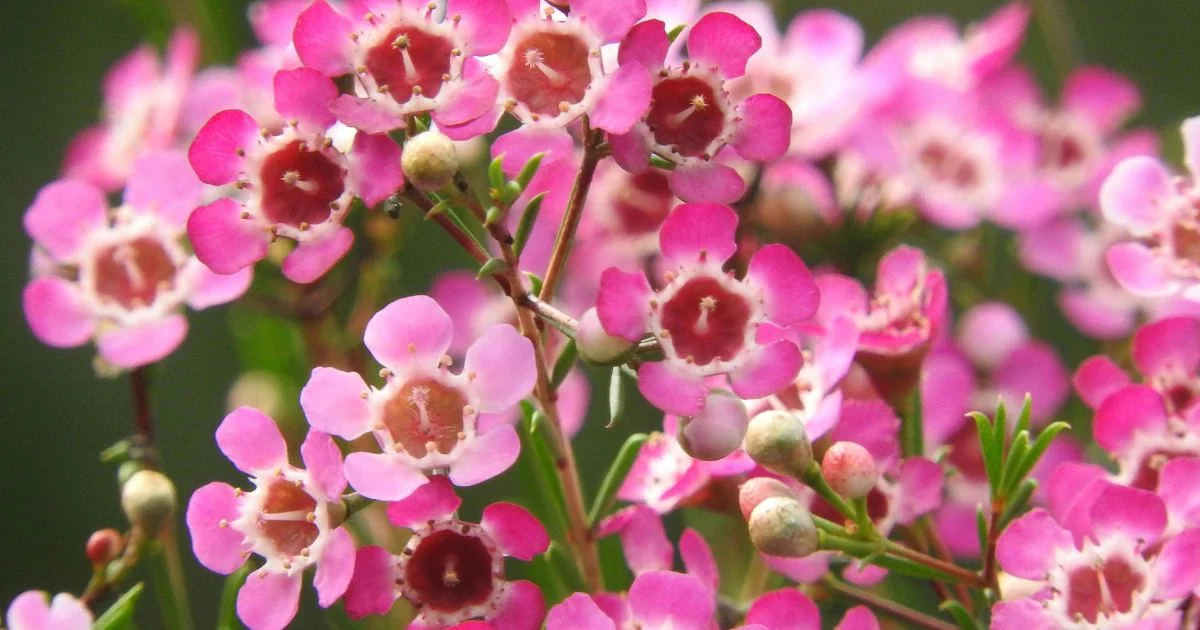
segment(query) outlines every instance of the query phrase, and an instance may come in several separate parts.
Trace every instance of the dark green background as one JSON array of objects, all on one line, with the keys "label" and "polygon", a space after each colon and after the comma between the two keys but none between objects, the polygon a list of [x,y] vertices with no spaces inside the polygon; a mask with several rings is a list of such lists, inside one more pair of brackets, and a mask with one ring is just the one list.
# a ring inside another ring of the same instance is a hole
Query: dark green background
[{"label": "dark green background", "polygon": [[[9,0],[0,9],[0,59],[4,65],[0,103],[0,171],[4,201],[0,207],[0,306],[3,346],[0,355],[0,498],[3,502],[0,557],[0,607],[26,588],[80,592],[90,571],[81,553],[88,534],[97,528],[124,524],[116,502],[115,470],[99,461],[97,452],[130,432],[127,380],[97,380],[92,373],[90,348],[63,352],[39,345],[28,331],[21,312],[20,293],[27,276],[29,244],[20,217],[40,186],[54,178],[69,137],[96,119],[102,73],[141,40],[140,21],[118,0]],[[1163,130],[1166,147],[1177,147],[1175,128],[1183,117],[1200,111],[1200,44],[1195,29],[1200,23],[1200,3],[1189,0],[1074,0],[1067,3],[1084,61],[1106,65],[1135,77],[1146,93],[1146,105],[1138,121]],[[166,465],[185,499],[195,487],[213,478],[236,481],[233,469],[216,451],[211,434],[222,415],[226,391],[238,369],[225,311],[220,309],[191,316],[192,330],[187,343],[155,372],[154,403]],[[997,3],[957,1],[850,0],[830,3],[864,22],[872,42],[888,27],[914,14],[947,11],[961,18],[978,18]],[[402,291],[420,291],[427,286],[429,271],[449,257],[442,236],[430,236],[431,226],[417,225],[418,234],[408,236]],[[221,579],[192,564],[188,573],[199,627],[211,627]],[[589,430],[598,438],[579,456],[592,487],[620,436],[603,436],[598,424]],[[1048,80],[1054,80],[1043,32],[1034,24],[1022,55]],[[207,0],[219,10],[238,15],[244,2]],[[155,617],[145,617],[148,628],[160,625]],[[246,37],[244,25],[235,34]],[[780,12],[794,11],[795,2]]]}]

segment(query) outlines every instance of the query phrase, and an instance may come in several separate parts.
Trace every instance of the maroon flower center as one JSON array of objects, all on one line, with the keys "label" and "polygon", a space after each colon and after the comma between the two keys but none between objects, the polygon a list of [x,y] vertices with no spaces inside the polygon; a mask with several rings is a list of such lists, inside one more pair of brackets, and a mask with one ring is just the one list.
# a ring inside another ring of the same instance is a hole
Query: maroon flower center
[{"label": "maroon flower center", "polygon": [[987,478],[981,445],[973,427],[960,429],[949,440],[950,450],[946,458],[959,472],[963,477],[970,481],[982,481],[986,482]]},{"label": "maroon flower center", "polygon": [[320,531],[311,519],[315,519],[316,500],[295,483],[282,479],[273,479],[267,489],[267,495],[260,512],[258,525],[260,533],[271,542],[277,551],[290,557],[299,555],[317,539]]},{"label": "maroon flower center", "polygon": [[718,279],[707,276],[700,276],[688,280],[662,307],[662,326],[677,356],[682,357],[699,365],[706,365],[717,359],[729,361],[744,347],[746,330],[751,318],[751,307],[745,298],[726,289]]},{"label": "maroon flower center", "polygon": [[294,140],[267,156],[259,172],[263,188],[261,205],[266,219],[271,222],[301,229],[326,221],[332,212],[331,206],[345,191],[345,173],[342,167],[319,150],[315,150],[299,140]]},{"label": "maroon flower center", "polygon": [[930,180],[956,188],[969,190],[978,186],[981,180],[980,170],[974,159],[970,156],[941,140],[933,140],[921,147],[917,154],[917,163]]},{"label": "maroon flower center", "polygon": [[519,102],[525,105],[531,113],[537,116],[558,116],[565,108],[582,101],[592,80],[589,51],[586,43],[578,36],[566,33],[537,32],[528,36],[515,47],[515,58],[505,78],[509,93]]},{"label": "maroon flower center", "polygon": [[623,232],[631,234],[639,234],[656,231],[669,213],[674,197],[669,186],[668,178],[662,169],[647,169],[641,173],[629,176],[625,180],[626,184],[615,197],[612,208],[619,221]]},{"label": "maroon flower center", "polygon": [[479,537],[467,534],[471,529],[463,525],[462,532],[451,530],[441,530],[424,537],[408,557],[404,569],[404,577],[406,585],[424,605],[440,612],[452,612],[480,604],[488,600],[494,589],[492,568],[493,556]]},{"label": "maroon flower center", "polygon": [[1100,565],[1075,568],[1068,576],[1067,601],[1067,614],[1073,618],[1079,616],[1091,623],[1096,623],[1101,614],[1108,615],[1128,612],[1132,608],[1134,596],[1145,584],[1145,577],[1124,559],[1119,557],[1105,559]]},{"label": "maroon flower center", "polygon": [[96,256],[94,269],[93,288],[101,300],[107,303],[114,303],[127,310],[144,307],[154,302],[159,292],[169,290],[174,286],[178,269],[161,241],[155,238],[143,236],[102,250]]},{"label": "maroon flower center", "polygon": [[459,442],[464,426],[464,411],[467,401],[461,392],[432,378],[424,378],[407,382],[385,403],[382,420],[398,447],[414,457],[422,458],[433,449],[447,455]]},{"label": "maroon flower center", "polygon": [[692,76],[662,78],[654,87],[652,93],[652,105],[646,116],[646,122],[656,143],[661,146],[672,147],[675,152],[686,157],[712,157],[706,153],[712,142],[720,136],[725,126],[725,113],[719,105],[714,87],[706,80]]},{"label": "maroon flower center", "polygon": [[1175,414],[1182,414],[1196,401],[1198,393],[1191,382],[1186,381],[1175,383],[1166,388],[1162,393],[1170,413]]},{"label": "maroon flower center", "polygon": [[1196,223],[1196,218],[1192,217],[1175,223],[1172,229],[1172,239],[1174,252],[1176,257],[1200,265],[1200,224]]},{"label": "maroon flower center", "polygon": [[1137,470],[1129,484],[1131,487],[1151,491],[1156,491],[1158,487],[1160,469],[1169,461],[1177,457],[1191,457],[1196,455],[1194,451],[1178,448],[1160,448],[1145,454],[1138,465]]},{"label": "maroon flower center", "polygon": [[1081,138],[1067,130],[1061,130],[1049,129],[1039,137],[1040,150],[1038,158],[1038,164],[1041,169],[1054,174],[1065,175],[1077,169],[1089,158],[1087,146]]},{"label": "maroon flower center", "polygon": [[392,29],[378,44],[367,51],[365,66],[374,79],[381,92],[387,93],[397,102],[402,104],[410,100],[414,94],[431,98],[438,95],[445,81],[449,80],[454,50],[454,44],[446,38],[409,25],[403,24]]}]

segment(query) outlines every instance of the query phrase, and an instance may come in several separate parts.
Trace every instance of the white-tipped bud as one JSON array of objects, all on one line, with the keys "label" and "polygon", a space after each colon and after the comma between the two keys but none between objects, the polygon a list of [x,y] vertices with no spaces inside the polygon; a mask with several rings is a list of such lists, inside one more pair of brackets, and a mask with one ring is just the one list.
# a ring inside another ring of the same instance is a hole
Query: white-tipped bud
[{"label": "white-tipped bud", "polygon": [[422,191],[436,191],[442,189],[452,181],[459,168],[459,161],[454,143],[446,136],[436,131],[426,131],[411,138],[404,144],[402,158],[402,169],[407,180]]},{"label": "white-tipped bud", "polygon": [[707,398],[704,407],[699,414],[681,419],[678,439],[684,450],[693,457],[702,460],[713,461],[726,457],[741,446],[747,429],[748,413],[742,400],[728,392],[717,390],[710,393]]},{"label": "white-tipped bud", "polygon": [[801,477],[813,462],[812,446],[803,423],[796,415],[791,412],[771,409],[758,414],[750,421],[745,438],[745,450],[756,462],[777,473],[797,478]]},{"label": "white-tipped bud", "polygon": [[780,480],[770,477],[754,477],[742,484],[739,490],[739,506],[743,516],[748,520],[755,507],[768,498],[778,497],[795,499],[797,498],[793,490]]},{"label": "white-tipped bud", "polygon": [[821,467],[822,476],[833,490],[844,497],[851,499],[859,499],[867,496],[875,486],[878,476],[878,471],[873,457],[867,449],[855,442],[841,441],[831,446],[823,456]]},{"label": "white-tipped bud", "polygon": [[808,511],[795,499],[783,497],[772,497],[761,501],[753,510],[748,521],[748,528],[751,540],[756,549],[767,555],[786,557],[804,557],[817,551],[819,546],[817,529]]},{"label": "white-tipped bud", "polygon": [[164,474],[151,470],[140,470],[129,477],[122,487],[121,496],[121,506],[131,524],[150,537],[155,537],[174,516],[177,504],[177,495],[173,483]]},{"label": "white-tipped bud", "polygon": [[610,335],[605,331],[599,319],[595,308],[590,308],[580,318],[575,340],[577,348],[581,356],[592,362],[599,363],[610,363],[631,351],[636,344],[624,338]]}]

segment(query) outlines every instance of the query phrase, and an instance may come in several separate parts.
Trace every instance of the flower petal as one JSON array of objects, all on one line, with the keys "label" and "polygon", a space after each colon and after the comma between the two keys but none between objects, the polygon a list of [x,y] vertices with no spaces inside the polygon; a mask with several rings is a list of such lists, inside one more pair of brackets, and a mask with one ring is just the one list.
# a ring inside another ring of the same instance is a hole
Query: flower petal
[{"label": "flower petal", "polygon": [[396,368],[415,362],[428,365],[435,365],[448,350],[453,334],[452,323],[448,315],[433,299],[423,295],[416,295],[394,301],[374,315],[367,324],[364,336],[364,343],[378,361],[386,366]]},{"label": "flower petal", "polygon": [[1128,386],[1106,397],[1096,410],[1093,429],[1096,442],[1106,450],[1116,453],[1123,452],[1132,445],[1137,431],[1153,434],[1165,431],[1167,426],[1167,415],[1161,396],[1154,389],[1144,386]]},{"label": "flower petal", "polygon": [[1195,374],[1200,366],[1200,320],[1189,316],[1169,318],[1144,326],[1133,336],[1133,358],[1140,372],[1149,377],[1174,374]]},{"label": "flower petal", "polygon": [[336,98],[330,106],[331,111],[339,121],[360,131],[370,134],[383,134],[404,126],[404,121],[402,117],[394,114],[372,99],[368,98],[359,98],[347,93]]},{"label": "flower petal", "polygon": [[316,429],[347,439],[357,438],[368,430],[371,413],[369,403],[362,395],[370,390],[359,374],[326,367],[315,367],[312,372],[309,380],[300,393],[300,404],[309,423]]},{"label": "flower petal", "polygon": [[341,227],[332,234],[319,240],[303,242],[286,257],[282,264],[282,272],[288,279],[301,284],[308,284],[319,279],[344,257],[353,245],[354,233],[349,228]]},{"label": "flower petal", "polygon": [[88,233],[104,227],[108,205],[103,193],[92,185],[78,181],[60,180],[44,186],[38,193],[33,203],[24,215],[24,226],[27,233],[57,259],[67,260],[75,255]]},{"label": "flower petal", "polygon": [[1035,508],[1034,510],[1015,520],[1002,532],[997,542],[997,559],[1001,567],[1007,572],[1019,577],[1042,581],[1053,566],[1056,549],[1073,549],[1074,541],[1070,533],[1061,527],[1045,509]]},{"label": "flower petal", "polygon": [[815,630],[820,628],[820,613],[815,603],[797,589],[787,588],[766,593],[755,599],[746,616],[745,623],[750,624],[760,624],[772,630]]},{"label": "flower petal", "polygon": [[354,573],[356,550],[353,538],[345,527],[338,527],[331,532],[327,543],[323,550],[314,575],[313,583],[318,595],[318,605],[326,608],[332,605],[345,594]]},{"label": "flower petal", "polygon": [[668,413],[685,416],[697,414],[703,409],[708,393],[708,388],[702,377],[683,372],[672,361],[647,362],[638,368],[638,387],[644,397],[656,407]]},{"label": "flower petal", "polygon": [[101,357],[111,364],[119,368],[130,369],[150,364],[163,359],[176,349],[186,337],[188,326],[187,320],[183,315],[173,314],[159,320],[153,320],[136,326],[116,329],[102,334],[97,340],[97,348]]},{"label": "flower petal", "polygon": [[1127,78],[1108,69],[1096,66],[1086,66],[1075,69],[1067,78],[1062,93],[1062,108],[1086,117],[1101,134],[1116,129],[1141,107],[1141,97],[1137,86]]},{"label": "flower petal", "polygon": [[222,111],[212,116],[197,133],[188,150],[188,159],[200,180],[209,185],[220,186],[234,182],[245,168],[245,153],[254,146],[259,129],[258,124],[251,115],[241,110],[232,109]]},{"label": "flower petal", "polygon": [[200,201],[203,190],[202,184],[189,162],[187,156],[180,151],[166,150],[146,154],[136,160],[126,187],[124,201],[138,211],[156,213],[170,225],[182,230],[186,225],[189,216]]},{"label": "flower petal", "polygon": [[712,203],[684,203],[673,209],[660,227],[659,240],[662,255],[666,261],[677,266],[685,266],[707,261],[723,264],[738,250],[735,239],[738,220],[736,212],[728,206]]},{"label": "flower petal", "polygon": [[399,190],[405,184],[401,164],[401,147],[385,135],[360,132],[355,135],[350,155],[351,169],[349,174],[351,187],[355,195],[361,198],[367,206],[374,206],[380,203]]},{"label": "flower petal", "polygon": [[639,21],[646,13],[646,0],[574,0],[571,6],[572,16],[576,16],[584,22],[606,43],[619,41],[633,25]]},{"label": "flower petal", "polygon": [[392,554],[384,548],[376,546],[365,546],[358,549],[355,557],[353,574],[345,593],[343,600],[347,614],[353,619],[361,619],[369,615],[381,615],[387,613],[392,607],[399,594],[395,583],[396,561]]},{"label": "flower petal", "polygon": [[679,165],[669,174],[669,182],[672,190],[682,201],[693,202],[732,203],[742,197],[745,190],[745,183],[735,169],[723,164],[711,161],[700,165]]},{"label": "flower petal", "polygon": [[43,276],[33,280],[25,287],[22,297],[24,313],[31,330],[38,340],[50,346],[61,348],[75,347],[83,344],[90,339],[95,329],[94,320],[82,298],[77,285],[56,276]]},{"label": "flower petal", "polygon": [[195,491],[189,501],[185,519],[192,541],[192,550],[200,564],[212,571],[227,575],[239,568],[246,561],[243,552],[244,534],[228,525],[239,518],[237,491],[226,483],[212,482]]},{"label": "flower petal", "polygon": [[755,94],[744,100],[738,108],[742,119],[731,142],[738,154],[745,159],[761,162],[773,161],[783,156],[788,150],[790,143],[793,118],[791,109],[782,99],[771,94]]},{"label": "flower petal", "polygon": [[330,106],[339,93],[332,80],[313,68],[302,67],[278,72],[273,77],[274,103],[276,111],[288,121],[294,120],[311,132],[321,133],[336,122],[336,118],[330,110]]},{"label": "flower petal", "polygon": [[1147,547],[1153,546],[1164,532],[1167,522],[1167,514],[1164,501],[1152,492],[1108,483],[1090,506],[1090,515],[1094,534],[1101,540],[1108,535],[1119,532]]},{"label": "flower petal", "polygon": [[1141,243],[1123,242],[1111,246],[1104,255],[1108,269],[1121,287],[1139,297],[1162,297],[1170,295],[1178,291],[1181,285],[1174,277],[1168,260],[1156,254]]},{"label": "flower petal", "polygon": [[253,268],[246,267],[231,274],[217,274],[196,258],[190,258],[186,264],[184,273],[191,281],[191,289],[186,298],[187,304],[196,311],[231,302],[245,294],[253,280]]},{"label": "flower petal", "polygon": [[733,391],[743,398],[759,398],[771,395],[781,389],[796,377],[803,363],[803,359],[800,350],[791,341],[781,340],[768,345],[757,347],[746,356],[744,363],[730,373],[730,385]]},{"label": "flower petal", "polygon": [[687,39],[688,54],[691,60],[705,66],[715,67],[724,79],[731,79],[744,75],[749,58],[762,47],[762,38],[754,28],[739,18],[729,13],[721,12],[712,12],[703,16],[693,25]]},{"label": "flower petal", "polygon": [[474,485],[495,477],[510,468],[517,460],[520,450],[520,439],[511,425],[499,425],[483,434],[477,435],[460,456],[450,467],[449,478],[455,485],[462,486]]},{"label": "flower petal", "polygon": [[531,393],[537,377],[532,343],[509,324],[497,324],[488,328],[484,333],[466,352],[463,369],[470,382],[470,388],[479,398],[480,411],[487,413],[498,413],[511,407]]},{"label": "flower petal", "polygon": [[772,323],[785,327],[813,317],[818,310],[820,299],[819,291],[807,267],[798,255],[785,245],[771,244],[763,247],[753,254],[746,273],[745,281],[763,292],[765,314]]},{"label": "flower petal", "polygon": [[716,601],[711,594],[695,576],[665,571],[650,571],[637,577],[628,593],[628,599],[635,621],[645,627],[707,628],[712,621]]},{"label": "flower petal", "polygon": [[656,19],[649,19],[638,23],[631,28],[621,41],[618,56],[618,63],[622,66],[631,63],[637,63],[643,66],[648,72],[655,72],[664,66],[667,54],[671,44],[667,34],[664,21]]},{"label": "flower petal", "polygon": [[658,514],[644,505],[634,505],[617,512],[603,521],[597,531],[597,537],[603,537],[615,533],[619,535],[623,554],[630,570],[637,576],[650,571],[670,570],[673,563],[674,550]]},{"label": "flower petal", "polygon": [[1154,229],[1167,218],[1161,203],[1176,194],[1170,171],[1154,157],[1136,156],[1125,160],[1117,165],[1101,187],[1099,202],[1105,218],[1136,233],[1142,233]]},{"label": "flower petal", "polygon": [[310,430],[300,448],[301,457],[312,480],[326,499],[332,502],[339,502],[347,484],[343,471],[342,452],[329,435],[317,430]]},{"label": "flower petal", "polygon": [[445,475],[435,475],[429,478],[429,482],[419,487],[403,499],[389,503],[387,510],[388,519],[393,525],[412,529],[422,525],[431,520],[442,520],[450,517],[461,506],[461,499],[455,492],[451,483]]},{"label": "flower petal", "polygon": [[[504,45],[508,38],[513,20],[507,4],[504,0],[453,0],[449,5],[450,19],[454,21],[459,36],[470,46],[465,53],[475,57],[485,56],[498,52]],[[456,18],[461,15],[461,20]]]},{"label": "flower petal", "polygon": [[298,609],[301,581],[301,574],[290,575],[260,570],[249,575],[238,594],[236,606],[238,616],[241,621],[254,630],[283,630],[294,618]]},{"label": "flower petal", "polygon": [[336,11],[324,0],[317,0],[297,17],[292,37],[297,54],[304,65],[317,70],[329,76],[339,76],[349,72],[353,46],[350,35],[353,30],[352,21]]},{"label": "flower petal", "polygon": [[688,574],[695,576],[714,594],[718,593],[719,579],[719,570],[711,548],[702,536],[693,529],[689,528],[681,534],[678,545],[681,557]]},{"label": "flower petal", "polygon": [[517,630],[536,630],[541,627],[545,609],[545,601],[540,589],[534,583],[524,580],[518,580],[507,584],[506,591],[498,605],[498,610],[488,619],[491,623],[490,627]]},{"label": "flower petal", "polygon": [[591,125],[615,134],[624,134],[630,132],[634,124],[641,120],[650,106],[652,85],[649,73],[641,64],[631,63],[620,66],[617,71],[608,77],[602,93],[589,113]]},{"label": "flower petal", "polygon": [[877,619],[868,607],[860,605],[852,608],[846,613],[834,630],[879,630],[880,626]]},{"label": "flower petal", "polygon": [[628,273],[612,266],[602,273],[596,307],[598,316],[605,332],[610,335],[624,338],[630,341],[639,341],[647,330],[648,303],[654,293],[643,273]]},{"label": "flower petal", "polygon": [[552,608],[546,616],[546,630],[617,630],[617,626],[611,618],[605,614],[592,598],[585,593],[574,593]]},{"label": "flower petal", "polygon": [[218,446],[222,452],[240,471],[253,475],[287,465],[288,460],[287,445],[275,421],[259,410],[249,407],[239,407],[227,415],[217,429],[215,435]]},{"label": "flower petal", "polygon": [[189,239],[193,245],[195,256],[211,270],[222,275],[232,274],[264,258],[268,248],[268,240],[254,222],[240,218],[244,209],[234,200],[226,197],[194,210],[188,219],[187,228]]},{"label": "flower petal", "polygon": [[392,455],[378,453],[352,452],[345,457],[344,472],[348,482],[361,494],[372,499],[384,501],[397,501],[405,498],[428,481],[424,474]]},{"label": "flower petal", "polygon": [[491,504],[483,510],[480,525],[497,544],[504,555],[528,561],[545,552],[549,545],[549,537],[542,523],[526,509],[515,504],[502,502]]},{"label": "flower petal", "polygon": [[569,133],[562,129],[549,129],[534,127],[520,127],[497,138],[491,147],[492,158],[503,156],[502,167],[505,174],[510,177],[515,177],[530,159],[540,152],[543,156],[541,164],[548,164],[565,158],[573,154],[575,150],[574,142]]},{"label": "flower petal", "polygon": [[992,626],[993,630],[1057,630],[1061,627],[1045,610],[1041,603],[1031,598],[1009,601],[1002,601],[993,606]]}]

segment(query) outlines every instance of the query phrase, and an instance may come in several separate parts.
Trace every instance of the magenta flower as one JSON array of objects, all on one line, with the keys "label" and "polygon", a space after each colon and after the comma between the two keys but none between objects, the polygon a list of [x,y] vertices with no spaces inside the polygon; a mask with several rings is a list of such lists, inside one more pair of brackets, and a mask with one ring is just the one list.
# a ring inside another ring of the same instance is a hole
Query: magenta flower
[{"label": "magenta flower", "polygon": [[1106,257],[1110,271],[1121,286],[1134,295],[1149,297],[1179,295],[1190,301],[1200,301],[1200,229],[1197,222],[1200,217],[1200,193],[1195,184],[1200,175],[1200,117],[1185,120],[1181,129],[1184,145],[1186,167],[1191,175],[1190,179],[1178,176],[1153,157],[1141,156],[1128,158],[1115,167],[1100,189],[1100,206],[1106,219],[1128,230],[1133,239],[1109,247]]},{"label": "magenta flower", "polygon": [[8,630],[87,630],[91,628],[93,619],[92,614],[84,604],[70,594],[62,593],[55,595],[49,603],[46,592],[30,590],[23,593],[13,600],[8,609],[6,616]]},{"label": "magenta flower", "polygon": [[1036,596],[997,603],[993,611],[993,627],[999,630],[1060,627],[1083,628],[1135,627],[1137,621],[1178,622],[1178,604],[1200,581],[1200,566],[1194,562],[1200,554],[1200,530],[1189,530],[1164,541],[1162,537],[1168,519],[1163,501],[1152,493],[1096,480],[1089,488],[1074,487],[1067,491],[1080,496],[1070,510],[1082,516],[1082,528],[1073,533],[1064,527],[1062,519],[1039,507],[1015,521],[1000,535],[996,555],[1002,569],[1016,576],[1041,583]]},{"label": "magenta flower", "polygon": [[[784,588],[766,593],[758,597],[751,605],[745,619],[745,624],[737,630],[793,630],[822,627],[820,612],[816,604],[799,590],[792,588]],[[880,626],[874,616],[867,607],[859,605],[849,609],[834,630],[878,630]]]},{"label": "magenta flower", "polygon": [[40,261],[34,265],[34,277],[24,290],[23,301],[26,318],[36,338],[53,347],[77,347],[93,339],[102,358],[113,366],[129,369],[159,361],[177,348],[187,334],[187,320],[180,312],[185,304],[198,310],[234,300],[245,292],[251,282],[251,269],[227,277],[214,274],[187,252],[182,237],[188,214],[201,195],[201,186],[181,153],[167,151],[148,154],[135,163],[122,206],[111,210],[102,191],[87,183],[62,179],[44,187],[24,216],[24,226],[39,248]]},{"label": "magenta flower", "polygon": [[539,588],[531,582],[505,579],[504,557],[528,561],[547,550],[550,538],[540,522],[522,507],[509,503],[494,503],[485,508],[478,524],[463,521],[453,516],[461,502],[444,476],[436,476],[404,500],[390,504],[387,515],[393,524],[413,531],[402,553],[396,556],[384,548],[371,546],[360,549],[353,579],[346,594],[346,611],[354,618],[386,613],[400,596],[410,600],[420,612],[409,628],[417,630],[476,627],[456,624],[478,618],[500,630],[534,630],[540,626],[545,604]]},{"label": "magenta flower", "polygon": [[735,170],[715,160],[724,147],[730,146],[743,158],[764,163],[781,157],[789,147],[792,113],[785,102],[772,94],[756,94],[735,103],[726,91],[725,82],[745,75],[747,60],[762,46],[762,40],[753,27],[730,13],[717,12],[704,15],[692,26],[687,41],[690,59],[677,66],[665,66],[669,44],[664,23],[658,20],[648,20],[632,28],[621,44],[620,57],[624,66],[638,63],[654,76],[650,107],[628,133],[618,132],[610,138],[614,159],[624,168],[635,173],[647,170],[650,152],[677,164],[668,177],[672,191],[684,201],[730,203],[740,198],[746,185]]},{"label": "magenta flower", "polygon": [[702,410],[708,394],[707,377],[727,374],[732,391],[742,398],[757,398],[776,392],[794,378],[803,364],[799,348],[784,339],[765,344],[757,339],[764,321],[783,328],[811,317],[817,310],[819,295],[806,266],[796,254],[783,245],[767,245],[754,254],[744,278],[739,281],[721,269],[736,251],[735,238],[737,216],[730,207],[713,204],[683,204],[670,213],[660,232],[660,244],[666,265],[665,286],[655,291],[644,276],[609,267],[603,274],[596,308],[606,333],[637,342],[648,330],[662,346],[664,361],[643,363],[638,371],[638,387],[651,403],[670,414],[693,415]]},{"label": "magenta flower", "polygon": [[[621,510],[602,521],[596,532],[597,537],[619,534],[626,563],[635,576],[654,571],[669,571],[673,569],[675,548],[668,538],[660,516],[644,505],[635,505]],[[684,530],[679,539],[679,550],[686,572],[700,580],[715,601],[718,593],[719,575],[717,564],[710,547],[703,537],[693,529],[689,528]]]},{"label": "magenta flower", "polygon": [[440,128],[460,127],[482,118],[490,118],[490,125],[475,130],[475,134],[490,131],[497,118],[492,114],[500,85],[483,67],[477,57],[495,54],[506,42],[512,20],[504,0],[450,0],[444,20],[435,15],[435,4],[409,0],[373,0],[348,7],[347,15],[335,10],[324,0],[317,0],[300,15],[293,34],[296,50],[304,65],[331,77],[354,74],[357,92],[336,97],[331,107],[338,120],[367,133],[381,133],[403,127],[406,115],[429,112]]},{"label": "magenta flower", "polygon": [[429,297],[420,295],[394,301],[371,318],[365,330],[364,344],[384,367],[380,374],[386,381],[382,388],[369,388],[359,374],[325,367],[316,367],[301,393],[301,404],[313,428],[350,440],[371,432],[381,452],[352,452],[346,458],[345,473],[351,485],[363,495],[378,500],[399,501],[427,482],[425,471],[448,468],[448,478],[457,485],[475,485],[508,469],[518,457],[520,445],[515,429],[500,416],[532,391],[536,376],[532,344],[508,324],[493,325],[466,351],[463,368],[457,375],[449,371],[451,360],[447,355],[454,329],[446,312]]},{"label": "magenta flower", "polygon": [[546,630],[616,630],[620,628],[633,627],[645,630],[706,630],[714,623],[715,601],[712,593],[699,578],[692,575],[663,571],[647,571],[636,578],[626,598],[605,595],[591,596],[580,592],[572,595],[551,609],[546,619]]},{"label": "magenta flower", "polygon": [[288,464],[287,445],[273,420],[257,410],[243,406],[228,414],[215,433],[219,448],[236,466],[249,475],[256,489],[247,492],[216,481],[197,489],[189,502],[186,519],[192,538],[193,551],[202,565],[216,573],[229,574],[238,569],[250,554],[258,555],[266,562],[249,576],[237,595],[237,616],[253,630],[282,629],[290,623],[298,610],[302,573],[311,566],[316,569],[313,581],[320,605],[327,608],[344,594],[354,569],[355,547],[350,533],[339,524],[344,514],[340,496],[346,485],[340,451],[329,435],[311,430],[300,449],[306,469]]},{"label": "magenta flower", "polygon": [[189,149],[189,160],[202,181],[217,186],[232,184],[240,191],[196,209],[188,221],[188,233],[199,259],[216,273],[231,274],[265,257],[269,243],[282,236],[298,244],[282,263],[283,274],[297,283],[311,283],[325,274],[351,247],[354,235],[342,225],[354,197],[360,197],[369,207],[383,200],[404,184],[400,168],[400,149],[388,137],[357,134],[349,156],[338,152],[324,133],[335,121],[328,106],[338,94],[333,82],[314,70],[303,68],[279,72],[274,76],[275,109],[291,121],[275,136],[262,131],[253,117],[241,110],[227,110],[217,113],[201,129]]},{"label": "magenta flower", "polygon": [[[1187,415],[1200,403],[1200,319],[1189,316],[1167,318],[1144,326],[1133,335],[1132,352],[1135,366],[1142,375],[1143,384],[1152,388],[1160,394],[1169,413]],[[1098,355],[1085,360],[1079,367],[1074,377],[1075,386],[1084,402],[1093,408],[1098,408],[1108,396],[1134,381],[1108,356]]]}]

